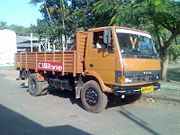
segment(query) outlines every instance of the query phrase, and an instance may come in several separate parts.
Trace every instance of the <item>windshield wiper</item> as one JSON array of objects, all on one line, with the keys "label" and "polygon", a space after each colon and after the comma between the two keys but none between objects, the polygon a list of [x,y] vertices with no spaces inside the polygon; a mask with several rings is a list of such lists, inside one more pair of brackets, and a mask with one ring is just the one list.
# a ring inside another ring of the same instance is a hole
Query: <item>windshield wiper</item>
[{"label": "windshield wiper", "polygon": [[136,50],[131,49],[127,49],[125,53],[124,51],[125,54],[130,55],[130,54],[133,55],[140,55],[142,57],[151,57],[153,54],[153,56],[157,56],[158,54],[154,52],[152,53],[148,52],[144,52]]},{"label": "windshield wiper", "polygon": [[145,53],[137,50],[136,50],[132,50],[131,52],[143,53]]},{"label": "windshield wiper", "polygon": [[158,56],[158,53],[152,52],[153,53],[146,52],[142,52],[137,50],[133,50],[130,52],[135,52],[139,54],[141,54],[147,56],[153,56],[151,55],[155,56]]},{"label": "windshield wiper", "polygon": [[151,55],[153,55],[157,56],[158,54],[159,53],[152,52]]}]

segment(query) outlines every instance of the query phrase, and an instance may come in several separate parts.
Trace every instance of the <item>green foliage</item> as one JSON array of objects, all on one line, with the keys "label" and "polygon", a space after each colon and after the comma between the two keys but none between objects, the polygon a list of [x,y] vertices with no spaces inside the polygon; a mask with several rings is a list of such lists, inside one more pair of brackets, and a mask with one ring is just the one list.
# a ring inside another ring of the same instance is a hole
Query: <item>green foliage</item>
[{"label": "green foliage", "polygon": [[15,31],[16,34],[20,36],[25,36],[30,35],[30,29],[26,28],[25,27],[12,24],[12,25],[9,26],[9,29]]},{"label": "green foliage", "polygon": [[55,40],[56,38],[61,36],[63,32],[62,33],[63,29],[62,26],[59,25],[58,22],[54,22],[50,23],[46,21],[42,20],[38,20],[38,27],[36,28],[36,32],[37,32],[40,38],[45,38],[49,37],[51,40]]},{"label": "green foliage", "polygon": [[170,52],[171,60],[174,61],[178,58],[179,55],[180,57],[180,44],[176,44],[178,45],[172,45],[169,50]]},{"label": "green foliage", "polygon": [[134,1],[128,0],[120,1],[122,0],[116,1],[118,0],[110,0],[112,1],[106,0],[101,0],[95,4],[95,9],[94,7],[95,14],[99,15],[99,16],[101,15],[109,20],[106,25],[112,25],[125,26],[134,27],[138,27],[139,23],[139,17],[137,13],[135,16],[136,10],[136,4],[135,6]]},{"label": "green foliage", "polygon": [[1,23],[0,21],[0,30],[4,29],[8,29],[9,25],[8,27],[7,23],[2,21]]},{"label": "green foliage", "polygon": [[96,19],[98,18],[93,12],[94,2],[95,4],[98,0],[49,0],[31,0],[31,3],[35,4],[40,3],[41,5],[40,11],[43,15],[43,19],[42,20],[38,20],[37,31],[40,37],[48,38],[51,41],[62,38],[63,33],[66,37],[70,37],[73,36],[74,32],[77,30],[87,30],[87,29],[96,25]]},{"label": "green foliage", "polygon": [[4,29],[8,29],[13,31],[19,36],[29,36],[32,31],[36,37],[37,36],[36,31],[35,29],[37,28],[33,25],[32,25],[28,28],[21,26],[13,24],[11,25],[7,25],[7,23],[5,22],[0,22],[0,30]]},{"label": "green foliage", "polygon": [[87,30],[88,28],[112,25],[117,25],[121,26],[132,27],[140,29],[147,31],[151,33],[158,44],[160,44],[160,39],[163,38],[163,46],[162,43],[159,47],[161,52],[165,47],[165,49],[169,47],[172,43],[175,37],[179,35],[180,31],[180,3],[176,1],[172,0],[31,0],[31,3],[36,4],[40,3],[41,7],[40,11],[44,18],[38,21],[37,31],[40,37],[46,37],[52,40],[61,37],[62,33],[69,37],[72,36],[75,31],[80,29],[83,30]]}]

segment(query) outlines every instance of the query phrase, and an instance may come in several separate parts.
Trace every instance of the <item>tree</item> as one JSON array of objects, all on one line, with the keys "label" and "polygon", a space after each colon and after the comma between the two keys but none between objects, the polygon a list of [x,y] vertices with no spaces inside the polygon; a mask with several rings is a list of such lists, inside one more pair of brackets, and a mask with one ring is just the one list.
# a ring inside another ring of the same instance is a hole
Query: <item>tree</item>
[{"label": "tree", "polygon": [[132,27],[144,29],[149,31],[157,40],[159,44],[162,61],[162,79],[163,81],[167,81],[167,70],[169,59],[169,48],[172,44],[175,39],[180,33],[180,3],[173,0],[118,0],[120,1],[114,0],[109,1],[107,0],[101,0],[101,2],[99,1],[96,5],[95,9],[94,9],[96,14],[99,15],[110,16],[110,20],[106,22],[110,25],[115,25],[130,26]]},{"label": "tree", "polygon": [[1,21],[0,24],[0,30],[4,29],[8,29],[8,26],[6,22]]},{"label": "tree", "polygon": [[[143,7],[144,5],[146,9],[146,13],[145,11],[142,16],[147,18],[153,23],[152,28],[160,46],[160,50],[162,55],[162,79],[163,81],[167,81],[167,70],[169,59],[169,49],[175,39],[180,33],[180,13],[179,8],[180,10],[180,3],[172,0],[147,0],[145,4],[143,1]],[[164,37],[162,34],[162,30],[165,30],[169,32],[170,34],[168,35],[167,33]]]},{"label": "tree", "polygon": [[15,31],[15,33],[19,36],[29,36],[31,32],[29,28],[25,28],[25,27],[13,24],[9,26],[9,29]]},{"label": "tree", "polygon": [[180,55],[180,44],[176,44],[178,45],[174,45],[170,46],[169,52],[170,54],[170,60],[172,61],[176,61],[176,60]]},{"label": "tree", "polygon": [[65,39],[72,36],[76,30],[83,30],[93,26],[94,20],[95,19],[92,12],[93,7],[94,3],[98,0],[78,0],[80,1],[74,0],[31,0],[31,3],[35,4],[40,3],[41,3],[41,7],[40,11],[43,15],[43,19],[38,21],[37,31],[41,37],[48,38],[52,44],[53,40],[57,40],[61,42],[60,44],[62,45],[63,38],[65,35]]},{"label": "tree", "polygon": [[[7,25],[7,23],[5,22],[0,22],[0,30],[3,29],[8,29],[13,31],[19,36],[29,36],[32,31],[33,33],[33,29],[35,29],[35,26],[32,25],[32,26],[28,28],[18,25],[13,24],[11,25]],[[35,34],[33,35],[36,35],[35,30],[34,32]]]},{"label": "tree", "polygon": [[[64,24],[63,25],[59,22],[61,22],[58,12],[59,11],[55,9],[58,9],[62,5],[64,1],[62,0],[51,0],[53,1],[47,0],[31,0],[30,3],[34,4],[41,3],[40,10],[44,18],[42,20],[38,20],[37,23],[37,33],[39,34],[40,38],[48,38],[49,40],[50,41],[55,40],[60,38],[60,35],[62,36],[62,33],[59,33],[60,29],[62,31]],[[64,19],[63,22],[64,23]],[[58,33],[59,35],[57,35]]]}]

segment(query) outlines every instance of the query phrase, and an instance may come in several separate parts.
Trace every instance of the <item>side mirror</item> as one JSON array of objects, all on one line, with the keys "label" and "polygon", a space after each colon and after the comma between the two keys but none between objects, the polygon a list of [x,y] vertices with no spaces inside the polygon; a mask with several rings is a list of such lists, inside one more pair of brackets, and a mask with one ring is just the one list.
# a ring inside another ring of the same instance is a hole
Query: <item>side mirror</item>
[{"label": "side mirror", "polygon": [[114,49],[112,48],[114,48],[112,44],[111,35],[111,30],[104,30],[103,38],[103,42],[107,45],[107,49],[109,53],[114,53]]},{"label": "side mirror", "polygon": [[103,41],[104,43],[108,45],[109,44],[111,43],[111,31],[109,30],[104,30]]}]

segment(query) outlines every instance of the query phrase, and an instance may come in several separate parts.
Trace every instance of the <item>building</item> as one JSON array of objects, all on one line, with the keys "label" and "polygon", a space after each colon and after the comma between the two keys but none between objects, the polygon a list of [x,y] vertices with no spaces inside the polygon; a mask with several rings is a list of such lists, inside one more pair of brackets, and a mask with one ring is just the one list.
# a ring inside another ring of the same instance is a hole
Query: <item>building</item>
[{"label": "building", "polygon": [[31,52],[31,43],[32,45],[32,47],[33,51],[32,49],[33,52],[37,52],[39,47],[39,38],[37,37],[23,36],[17,36],[16,39],[17,48],[17,52]]},{"label": "building", "polygon": [[13,31],[5,29],[6,30],[0,30],[0,66],[14,66],[14,55],[17,51],[16,44],[16,33]]},{"label": "building", "polygon": [[[63,46],[61,42],[62,41],[57,41],[57,40],[52,44],[49,43],[47,38],[45,39],[41,39],[41,42],[38,37],[22,36],[17,36],[16,39],[17,48],[17,52],[31,52],[31,44],[32,46],[32,52],[40,52],[44,51],[42,52],[55,51],[61,51],[63,50]],[[74,48],[75,42],[74,44],[70,38],[68,38],[67,41],[67,46],[65,50],[72,50],[73,46]]]}]

